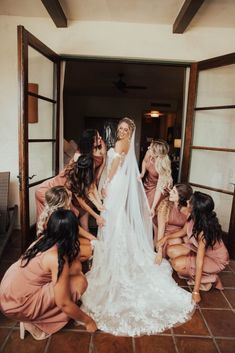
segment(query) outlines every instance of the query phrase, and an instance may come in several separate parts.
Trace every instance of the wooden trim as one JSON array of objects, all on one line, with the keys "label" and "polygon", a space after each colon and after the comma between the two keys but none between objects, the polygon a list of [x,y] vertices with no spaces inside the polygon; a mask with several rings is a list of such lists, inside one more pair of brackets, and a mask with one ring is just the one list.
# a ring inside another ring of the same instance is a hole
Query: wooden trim
[{"label": "wooden trim", "polygon": [[55,115],[56,114],[54,121],[55,121],[56,141],[55,150],[55,171],[57,175],[59,172],[59,159],[60,135],[60,87],[61,67],[61,62],[58,62],[56,66],[56,71],[55,75],[56,79],[56,90],[55,92],[57,104],[56,109]]},{"label": "wooden trim", "polygon": [[206,110],[213,110],[228,109],[234,109],[235,107],[235,105],[229,105],[225,106],[218,106],[202,107],[197,107],[196,106],[195,111]]},{"label": "wooden trim", "polygon": [[18,130],[19,152],[19,176],[20,188],[19,192],[20,206],[20,213],[21,235],[21,248],[22,252],[26,249],[29,236],[29,205],[28,182],[27,175],[28,177],[28,144],[24,142],[28,140],[28,124],[27,120],[28,112],[28,101],[24,99],[27,95],[28,71],[28,59],[27,36],[26,32],[22,26],[17,26],[18,46],[18,82],[19,102],[18,106],[19,124]]},{"label": "wooden trim", "polygon": [[173,25],[173,33],[178,33],[182,34],[188,26],[197,12],[201,6],[203,4],[204,0],[196,0],[198,1],[192,0],[186,0],[181,8],[179,13]]},{"label": "wooden trim", "polygon": [[198,68],[199,70],[203,70],[215,68],[219,67],[224,66],[230,65],[235,63],[235,52],[229,54],[216,57],[198,62]]},{"label": "wooden trim", "polygon": [[212,187],[204,185],[192,183],[190,181],[190,185],[196,187],[209,190],[217,192],[226,194],[231,195],[235,194],[234,193],[226,190]]},{"label": "wooden trim", "polygon": [[223,148],[210,147],[202,146],[191,146],[191,149],[200,150],[218,151],[223,152],[235,152],[235,149]]},{"label": "wooden trim", "polygon": [[28,142],[30,143],[34,143],[37,142],[35,143],[48,142],[56,142],[56,139],[28,139]]},{"label": "wooden trim", "polygon": [[54,175],[44,179],[42,179],[33,183],[31,183],[27,186],[30,188],[32,187],[40,184],[47,180],[51,179],[51,178],[55,177],[56,174]]},{"label": "wooden trim", "polygon": [[198,72],[197,63],[195,63],[191,65],[189,85],[188,91],[189,91],[187,106],[186,120],[185,127],[185,131],[183,151],[182,169],[181,176],[181,181],[183,182],[188,182],[191,153],[191,152],[190,148],[192,144],[193,130],[193,125],[195,101],[196,94],[197,88],[197,80]]},{"label": "wooden trim", "polygon": [[57,62],[61,60],[60,56],[58,55],[52,50],[44,44],[37,38],[25,29],[24,26],[17,26],[20,28],[25,31],[25,36],[26,44],[33,48],[37,51],[41,53],[42,55],[46,57],[50,60],[54,62]]},{"label": "wooden trim", "polygon": [[57,102],[56,100],[52,99],[49,98],[41,95],[36,94],[32,92],[28,91],[28,95],[33,96],[39,99],[47,101],[54,104]]},{"label": "wooden trim", "polygon": [[63,28],[67,27],[67,19],[61,6],[59,1],[57,0],[41,0],[46,9],[53,21],[57,28]]},{"label": "wooden trim", "polygon": [[230,257],[233,259],[235,259],[235,187],[234,189],[233,197],[232,210],[231,208],[230,222],[228,236],[228,246],[230,254]]}]

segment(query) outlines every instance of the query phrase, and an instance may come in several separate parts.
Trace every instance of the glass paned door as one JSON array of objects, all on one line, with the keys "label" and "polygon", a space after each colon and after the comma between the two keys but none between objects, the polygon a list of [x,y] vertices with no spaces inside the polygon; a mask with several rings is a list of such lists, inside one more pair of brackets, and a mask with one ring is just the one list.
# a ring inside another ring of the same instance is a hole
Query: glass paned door
[{"label": "glass paned door", "polygon": [[60,57],[41,42],[21,26],[18,26],[18,46],[19,96],[20,103],[19,108],[19,149],[20,155],[19,168],[20,190],[20,212],[22,235],[22,250],[26,247],[31,240],[30,233],[30,229],[36,223],[35,210],[35,199],[34,197],[36,186],[45,180],[54,176],[58,173],[59,159],[59,107]]}]

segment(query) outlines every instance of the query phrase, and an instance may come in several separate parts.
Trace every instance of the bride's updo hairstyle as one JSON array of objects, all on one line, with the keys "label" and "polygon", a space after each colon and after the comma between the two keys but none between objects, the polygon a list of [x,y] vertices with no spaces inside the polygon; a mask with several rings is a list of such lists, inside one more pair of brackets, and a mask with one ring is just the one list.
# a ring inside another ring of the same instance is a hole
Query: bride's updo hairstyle
[{"label": "bride's updo hairstyle", "polygon": [[133,120],[128,117],[125,117],[121,119],[118,124],[117,130],[118,132],[119,127],[122,123],[126,123],[128,126],[130,130],[130,137],[131,137],[136,127],[136,126]]}]

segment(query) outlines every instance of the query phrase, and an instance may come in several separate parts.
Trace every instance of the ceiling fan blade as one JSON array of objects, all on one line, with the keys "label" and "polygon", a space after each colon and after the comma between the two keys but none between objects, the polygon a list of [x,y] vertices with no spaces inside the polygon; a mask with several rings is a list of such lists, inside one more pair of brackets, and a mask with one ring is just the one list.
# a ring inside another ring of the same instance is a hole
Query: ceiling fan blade
[{"label": "ceiling fan blade", "polygon": [[129,89],[141,89],[139,90],[143,89],[141,90],[146,89],[148,88],[146,86],[134,85],[127,85],[126,88]]}]

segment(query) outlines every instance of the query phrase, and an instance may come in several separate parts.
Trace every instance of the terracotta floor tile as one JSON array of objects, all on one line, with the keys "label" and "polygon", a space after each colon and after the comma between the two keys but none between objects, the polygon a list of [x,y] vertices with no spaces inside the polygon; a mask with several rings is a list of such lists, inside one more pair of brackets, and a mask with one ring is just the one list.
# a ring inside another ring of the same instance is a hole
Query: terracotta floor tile
[{"label": "terracotta floor tile", "polygon": [[235,274],[232,272],[221,272],[220,275],[219,274],[221,280],[224,287],[234,287],[235,289]]},{"label": "terracotta floor tile", "polygon": [[5,328],[0,328],[0,349],[1,351],[1,346],[3,343],[5,339],[10,331],[9,329]]},{"label": "terracotta floor tile", "polygon": [[216,289],[213,289],[208,292],[205,292],[201,291],[200,294],[202,299],[200,303],[200,307],[205,308],[229,308],[229,305],[221,292],[222,291],[220,291]]},{"label": "terracotta floor tile", "polygon": [[224,289],[224,291],[223,291],[226,297],[230,303],[233,308],[235,308],[235,289]]},{"label": "terracotta floor tile", "polygon": [[203,314],[214,336],[227,337],[235,337],[235,313],[231,310],[218,310],[202,309]]},{"label": "terracotta floor tile", "polygon": [[218,353],[216,346],[214,344],[212,339],[204,338],[179,337],[175,337],[178,350],[179,353]]},{"label": "terracotta floor tile", "polygon": [[24,340],[21,340],[19,334],[19,330],[14,330],[16,331],[13,331],[6,344],[2,353],[43,353],[45,348],[46,342],[46,340],[40,341],[36,341],[35,339],[31,338],[33,337],[29,334],[28,333]]},{"label": "terracotta floor tile", "polygon": [[184,324],[173,328],[174,333],[177,334],[187,334],[200,335],[207,336],[210,334],[209,333],[201,315],[199,311],[197,310],[196,310],[191,320],[190,320]]},{"label": "terracotta floor tile", "polygon": [[61,332],[54,334],[51,338],[51,339],[47,353],[57,353],[55,352],[62,353],[89,353],[89,349],[90,339],[91,335],[89,333],[73,332]]},{"label": "terracotta floor tile", "polygon": [[175,347],[172,336],[158,336],[154,335],[156,336],[146,336],[135,338],[135,352],[138,353],[174,353],[176,352]]},{"label": "terracotta floor tile", "polygon": [[94,335],[93,342],[93,351],[91,352],[98,353],[132,353],[133,351],[132,342],[132,338],[130,337],[119,337],[104,333],[97,333]]},{"label": "terracotta floor tile", "polygon": [[218,345],[221,352],[222,353],[234,353],[235,351],[235,340],[229,340],[217,339],[216,341]]},{"label": "terracotta floor tile", "polygon": [[11,327],[15,325],[16,323],[16,321],[9,319],[6,317],[0,312],[0,326],[5,327]]}]

